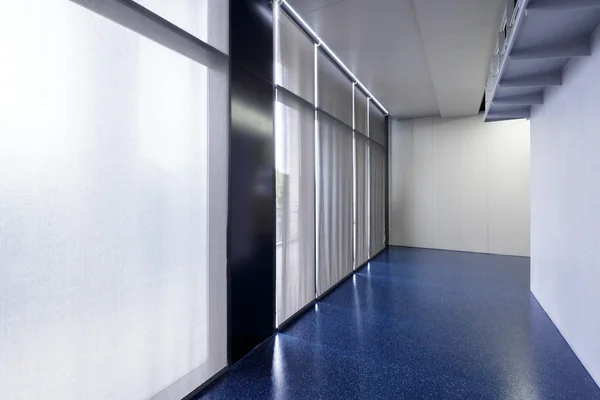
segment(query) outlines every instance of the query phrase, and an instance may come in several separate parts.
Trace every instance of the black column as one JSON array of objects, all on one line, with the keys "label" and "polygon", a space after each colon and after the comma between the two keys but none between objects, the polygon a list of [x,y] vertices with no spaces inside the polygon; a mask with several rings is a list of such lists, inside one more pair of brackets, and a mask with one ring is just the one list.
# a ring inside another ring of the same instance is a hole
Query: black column
[{"label": "black column", "polygon": [[274,113],[273,62],[273,12],[268,0],[231,0],[230,7],[231,118],[229,179],[228,254],[228,336],[230,365],[235,363],[274,332],[275,298],[275,181],[273,117]]}]

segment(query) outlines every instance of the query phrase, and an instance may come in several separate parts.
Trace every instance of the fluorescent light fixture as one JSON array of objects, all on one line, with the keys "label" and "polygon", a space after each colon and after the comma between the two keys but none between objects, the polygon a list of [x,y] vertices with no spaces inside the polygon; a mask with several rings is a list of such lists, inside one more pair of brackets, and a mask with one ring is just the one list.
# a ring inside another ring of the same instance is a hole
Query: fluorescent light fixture
[{"label": "fluorescent light fixture", "polygon": [[331,57],[338,65],[370,99],[373,102],[387,115],[391,114],[387,110],[355,76],[337,56],[317,34],[312,29],[308,24],[286,0],[281,0],[280,4],[284,6],[287,13],[291,14],[294,18],[301,26],[316,42],[318,46],[322,47],[329,57]]},{"label": "fluorescent light fixture", "polygon": [[316,39],[317,45],[321,45],[321,40],[319,37],[312,29],[303,19],[293,7],[285,0],[280,0],[279,4],[281,5],[285,5],[286,8],[288,13],[292,14],[297,20],[301,22],[302,26],[312,37]]}]

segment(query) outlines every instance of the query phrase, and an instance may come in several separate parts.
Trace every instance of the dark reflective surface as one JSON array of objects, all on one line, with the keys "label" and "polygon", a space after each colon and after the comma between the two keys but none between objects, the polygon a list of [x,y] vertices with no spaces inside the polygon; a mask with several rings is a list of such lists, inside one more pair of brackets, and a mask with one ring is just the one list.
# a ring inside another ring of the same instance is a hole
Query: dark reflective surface
[{"label": "dark reflective surface", "polygon": [[228,254],[228,326],[229,358],[231,363],[236,362],[271,335],[274,330],[275,298],[275,180],[273,120],[273,27],[272,14],[268,0],[230,0],[231,118],[229,177]]},{"label": "dark reflective surface", "polygon": [[417,249],[391,248],[344,283],[287,329],[253,351],[203,394],[206,399],[526,399],[600,399],[600,391],[529,291],[529,259],[524,258]]},{"label": "dark reflective surface", "polygon": [[228,232],[229,336],[231,361],[235,362],[271,335],[274,331],[275,291],[275,207],[273,127],[273,90],[271,84],[242,69],[232,68],[232,117],[230,152],[229,220]]},{"label": "dark reflective surface", "polygon": [[253,74],[269,82],[273,82],[273,59],[274,55],[273,44],[273,14],[269,0],[230,0],[230,58],[233,65],[241,66]]}]

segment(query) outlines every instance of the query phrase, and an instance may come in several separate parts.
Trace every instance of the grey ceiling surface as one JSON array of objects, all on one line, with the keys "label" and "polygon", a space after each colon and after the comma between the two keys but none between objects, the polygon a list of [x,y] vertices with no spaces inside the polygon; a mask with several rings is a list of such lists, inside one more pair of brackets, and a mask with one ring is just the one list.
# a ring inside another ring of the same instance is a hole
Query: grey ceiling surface
[{"label": "grey ceiling surface", "polygon": [[292,6],[395,118],[405,118],[429,116],[457,117],[478,114],[504,3],[504,0],[287,0]]}]

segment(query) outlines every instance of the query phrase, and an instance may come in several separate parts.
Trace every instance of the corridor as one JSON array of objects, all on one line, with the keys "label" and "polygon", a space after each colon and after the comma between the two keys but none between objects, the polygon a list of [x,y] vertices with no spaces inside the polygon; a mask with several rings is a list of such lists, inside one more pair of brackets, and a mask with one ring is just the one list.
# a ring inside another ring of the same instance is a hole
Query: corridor
[{"label": "corridor", "polygon": [[599,389],[529,290],[529,258],[395,247],[390,247],[367,266],[360,270],[290,326],[261,345],[235,365],[197,398],[210,399],[585,399],[600,399]]}]

